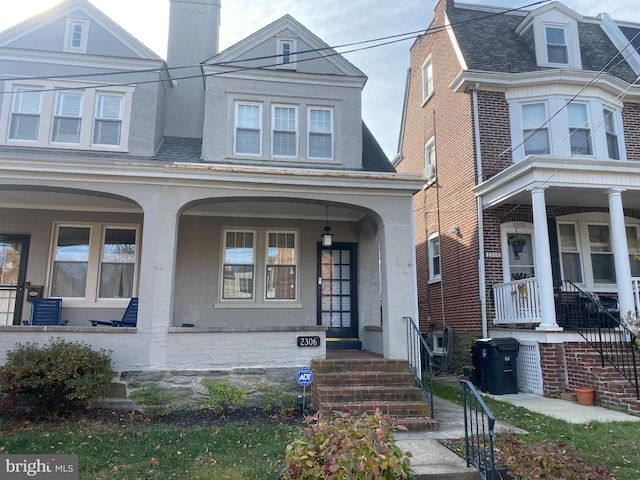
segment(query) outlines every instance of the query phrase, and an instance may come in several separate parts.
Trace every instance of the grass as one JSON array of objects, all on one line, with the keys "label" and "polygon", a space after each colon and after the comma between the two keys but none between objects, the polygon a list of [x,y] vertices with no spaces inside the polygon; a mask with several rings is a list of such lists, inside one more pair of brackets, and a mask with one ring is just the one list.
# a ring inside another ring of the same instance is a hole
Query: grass
[{"label": "grass", "polygon": [[153,424],[123,425],[104,425],[93,422],[73,422],[53,427],[45,424],[31,424],[28,428],[8,433],[0,431],[0,454],[45,454],[77,454],[79,459],[79,479],[122,480],[214,479],[219,480],[276,479],[284,464],[284,449],[298,427],[290,424],[262,424],[255,422],[230,423],[219,427],[201,427],[181,428],[173,426]]},{"label": "grass", "polygon": [[[497,419],[528,431],[529,435],[518,435],[518,438],[529,444],[546,440],[557,444],[563,443],[575,448],[581,457],[593,465],[606,465],[615,475],[617,480],[640,480],[640,429],[637,422],[591,422],[583,424],[574,424],[538,413],[532,412],[505,402],[495,400],[487,396],[482,397]],[[434,382],[434,394],[457,403],[461,403],[460,390]]]}]

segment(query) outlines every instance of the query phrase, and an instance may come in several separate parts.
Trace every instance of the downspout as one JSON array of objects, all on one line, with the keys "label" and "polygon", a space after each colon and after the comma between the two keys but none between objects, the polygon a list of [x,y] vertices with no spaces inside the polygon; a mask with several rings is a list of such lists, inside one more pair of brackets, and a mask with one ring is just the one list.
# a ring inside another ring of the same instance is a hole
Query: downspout
[{"label": "downspout", "polygon": [[[483,338],[488,338],[486,292],[484,235],[482,197],[478,195],[477,200],[478,230],[479,246],[478,268],[479,280],[479,290],[481,305],[482,331]],[[483,180],[481,147],[480,136],[477,92],[479,88],[479,83],[475,83],[472,91],[473,113],[477,175],[476,184],[480,184]]]}]

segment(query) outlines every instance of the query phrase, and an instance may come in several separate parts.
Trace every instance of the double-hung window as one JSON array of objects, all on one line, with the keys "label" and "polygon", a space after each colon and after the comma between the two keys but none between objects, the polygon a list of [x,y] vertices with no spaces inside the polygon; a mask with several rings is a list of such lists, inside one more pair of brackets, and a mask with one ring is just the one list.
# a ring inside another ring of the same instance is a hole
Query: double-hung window
[{"label": "double-hung window", "polygon": [[615,115],[613,111],[604,107],[603,112],[607,146],[608,155],[610,159],[620,160],[619,146],[619,142],[616,127]]},{"label": "double-hung window", "polygon": [[633,277],[640,277],[640,260],[638,257],[640,254],[640,246],[638,243],[639,236],[638,235],[638,227],[634,225],[634,226],[625,226],[627,241],[627,243],[630,261],[631,275]]},{"label": "double-hung window", "polygon": [[608,225],[589,224],[588,229],[590,252],[593,274],[593,279],[594,283],[615,283],[615,277],[614,262],[610,232]]},{"label": "double-hung window", "polygon": [[310,107],[308,110],[308,154],[309,158],[329,159],[333,158],[333,109],[329,108]]},{"label": "double-hung window", "polygon": [[292,300],[296,299],[296,266],[297,260],[296,237],[295,232],[267,231],[266,274],[266,299],[271,299]]},{"label": "double-hung window", "polygon": [[567,32],[565,27],[554,27],[548,26],[545,28],[547,52],[547,58],[549,63],[562,64],[569,64],[568,48],[567,43]]},{"label": "double-hung window", "polygon": [[435,143],[435,139],[432,137],[425,145],[425,159],[424,176],[427,181],[434,180],[436,175],[436,160]]},{"label": "double-hung window", "polygon": [[583,283],[583,279],[580,254],[577,231],[577,225],[574,223],[559,223],[559,234],[561,259],[562,263],[563,279],[568,280],[574,283]]},{"label": "double-hung window", "polygon": [[274,105],[272,119],[273,130],[272,139],[272,152],[273,156],[278,156],[293,157],[297,156],[297,145],[298,141],[297,128],[298,124],[297,117],[297,107],[291,106],[282,106]]},{"label": "double-hung window", "polygon": [[18,88],[14,90],[13,99],[13,106],[11,114],[9,136],[10,139],[18,140],[37,141],[39,129],[40,121],[42,97],[42,92],[36,89]]},{"label": "double-hung window", "polygon": [[593,151],[591,145],[591,129],[589,123],[588,109],[586,104],[572,102],[567,105],[571,153],[578,155],[592,155]]},{"label": "double-hung window", "polygon": [[101,299],[131,298],[135,291],[137,260],[138,228],[134,226],[93,224],[77,224],[75,225],[56,225],[55,230],[53,254],[50,281],[50,296],[82,300],[92,302]]},{"label": "double-hung window", "polygon": [[261,140],[262,118],[262,105],[254,103],[244,103],[238,102],[236,105],[235,153],[239,154],[256,155],[261,155]]},{"label": "double-hung window", "polygon": [[244,230],[226,230],[224,233],[224,259],[222,289],[222,299],[254,299],[254,293],[255,247],[255,232]]},{"label": "double-hung window", "polygon": [[522,105],[522,120],[523,128],[524,150],[524,155],[539,155],[548,154],[550,150],[549,132],[547,122],[546,104],[544,102],[536,103]]},{"label": "double-hung window", "polygon": [[123,112],[123,95],[101,94],[97,95],[96,110],[94,122],[93,144],[102,145],[120,145],[122,128]]},{"label": "double-hung window", "polygon": [[440,241],[440,237],[438,233],[433,233],[429,238],[428,242],[429,264],[429,277],[430,281],[437,281],[441,279],[441,260]]},{"label": "double-hung window", "polygon": [[425,62],[422,67],[422,74],[423,96],[423,102],[427,100],[432,94],[434,89],[433,84],[433,71],[431,55]]},{"label": "double-hung window", "polygon": [[66,91],[58,91],[56,97],[56,104],[52,130],[52,142],[61,143],[71,143],[76,144],[80,143],[80,139],[82,122],[83,98],[83,93]]}]

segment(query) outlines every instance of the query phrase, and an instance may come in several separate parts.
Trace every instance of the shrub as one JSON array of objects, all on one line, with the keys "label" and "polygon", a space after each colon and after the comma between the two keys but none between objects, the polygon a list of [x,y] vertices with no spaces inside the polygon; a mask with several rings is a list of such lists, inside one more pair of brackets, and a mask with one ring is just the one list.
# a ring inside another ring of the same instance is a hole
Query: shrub
[{"label": "shrub", "polygon": [[268,387],[262,384],[258,389],[263,395],[263,399],[261,403],[262,410],[266,412],[274,410],[283,415],[292,415],[298,408],[297,399],[294,395],[282,391],[274,387]]},{"label": "shrub", "polygon": [[354,417],[347,413],[341,413],[328,422],[322,419],[306,428],[301,437],[286,446],[286,469],[280,477],[283,480],[297,479],[304,480],[324,479],[328,480],[341,479],[356,480],[403,479],[413,478],[410,466],[410,452],[403,453],[396,444],[392,436],[393,426],[389,419],[377,410],[373,416]]},{"label": "shrub", "polygon": [[207,390],[208,394],[208,400],[200,407],[204,409],[212,409],[215,413],[220,414],[224,412],[228,407],[233,406],[242,405],[248,395],[243,390],[237,387],[230,386],[228,382],[205,381],[203,384]]},{"label": "shrub", "polygon": [[609,480],[615,477],[606,466],[592,466],[579,456],[574,449],[563,444],[553,444],[549,442],[542,442],[531,444],[527,444],[517,439],[511,434],[501,440],[500,451],[502,457],[508,467],[508,474],[519,480],[547,479],[562,480]]},{"label": "shrub", "polygon": [[176,395],[169,393],[161,393],[159,388],[156,383],[152,383],[147,386],[135,390],[130,393],[129,396],[135,403],[141,405],[145,411],[155,416],[164,416],[170,413],[175,407],[172,400]]},{"label": "shrub", "polygon": [[48,344],[41,346],[35,343],[17,344],[14,350],[7,352],[7,360],[5,365],[0,367],[0,393],[14,399],[17,405],[24,403],[40,413],[48,412],[53,413],[72,407],[74,402],[103,396],[115,374],[111,367],[111,352],[104,350],[96,351],[84,343],[70,342],[60,339],[51,339]]}]

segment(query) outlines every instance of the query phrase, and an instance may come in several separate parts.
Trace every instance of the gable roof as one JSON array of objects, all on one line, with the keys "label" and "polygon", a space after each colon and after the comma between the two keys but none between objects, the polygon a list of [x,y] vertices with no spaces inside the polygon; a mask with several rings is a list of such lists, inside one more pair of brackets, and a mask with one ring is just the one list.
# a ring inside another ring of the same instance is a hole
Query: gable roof
[{"label": "gable roof", "polygon": [[[347,76],[366,77],[365,74],[294,18],[288,14],[252,34],[244,39],[207,60],[202,64],[223,64],[241,61],[246,54],[284,31],[296,36],[311,48],[306,55],[309,59],[326,61],[330,63],[339,74]],[[297,52],[298,62],[306,61],[304,51]],[[242,62],[236,65],[242,67]]]},{"label": "gable roof", "polygon": [[[496,73],[516,74],[536,71],[549,70],[549,67],[541,67],[537,65],[534,51],[529,47],[524,37],[516,34],[516,30],[523,20],[523,13],[509,12],[505,9],[494,9],[495,14],[491,15],[487,10],[466,5],[447,9],[447,14],[462,54],[469,70]],[[584,19],[578,22],[583,70],[601,71],[619,52],[595,19],[588,20]],[[626,61],[612,63],[609,73],[629,83],[633,83],[637,76]]]},{"label": "gable roof", "polygon": [[0,47],[11,48],[13,43],[59,20],[72,15],[82,14],[94,21],[132,52],[132,58],[148,59],[164,61],[163,59],[143,44],[121,27],[86,0],[67,0],[46,11],[28,19],[0,33]]}]

